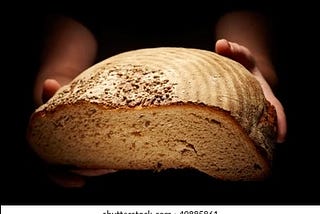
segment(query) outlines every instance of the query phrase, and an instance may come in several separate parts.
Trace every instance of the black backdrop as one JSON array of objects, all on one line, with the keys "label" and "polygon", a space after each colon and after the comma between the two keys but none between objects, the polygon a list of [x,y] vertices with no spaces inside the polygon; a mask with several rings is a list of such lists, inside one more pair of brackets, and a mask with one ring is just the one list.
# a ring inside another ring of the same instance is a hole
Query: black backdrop
[{"label": "black backdrop", "polygon": [[[25,139],[25,132],[29,117],[34,108],[32,101],[32,86],[34,77],[38,64],[38,56],[41,45],[41,25],[43,16],[47,11],[40,6],[18,2],[8,8],[7,15],[2,15],[2,64],[5,65],[2,70],[2,115],[3,113],[1,156],[2,160],[1,187],[1,204],[142,204],[298,204],[319,204],[319,162],[317,130],[317,89],[316,79],[319,61],[316,46],[317,41],[315,31],[319,24],[317,20],[318,14],[313,12],[315,8],[289,4],[280,7],[277,3],[270,2],[271,16],[275,33],[275,63],[280,79],[280,87],[277,93],[286,110],[288,122],[288,134],[286,142],[277,146],[277,151],[274,167],[274,173],[271,179],[261,183],[231,183],[214,180],[200,173],[189,170],[179,170],[162,172],[157,174],[150,172],[132,172],[126,171],[90,179],[87,186],[82,189],[66,189],[56,186],[48,180],[42,166],[30,150]],[[197,47],[205,47],[214,43],[210,40],[197,41]],[[164,33],[166,41],[176,36]],[[164,43],[148,43],[148,45],[161,45]],[[207,35],[207,30],[197,29]],[[211,9],[203,7],[206,13]],[[157,6],[154,10],[164,9]],[[201,16],[202,10],[196,13]],[[139,38],[143,38],[143,31]],[[117,37],[121,40],[122,34]],[[76,4],[72,5],[77,8]]]}]

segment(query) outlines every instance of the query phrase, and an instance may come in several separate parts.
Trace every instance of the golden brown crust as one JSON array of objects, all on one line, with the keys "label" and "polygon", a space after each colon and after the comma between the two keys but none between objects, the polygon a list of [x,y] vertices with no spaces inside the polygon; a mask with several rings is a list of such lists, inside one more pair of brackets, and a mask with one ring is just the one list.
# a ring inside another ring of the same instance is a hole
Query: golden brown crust
[{"label": "golden brown crust", "polygon": [[265,108],[256,126],[252,128],[251,132],[249,135],[253,140],[256,144],[257,147],[264,156],[272,163],[275,146],[275,142],[277,130],[277,118],[276,111],[273,105],[271,105],[266,99],[265,104]]}]

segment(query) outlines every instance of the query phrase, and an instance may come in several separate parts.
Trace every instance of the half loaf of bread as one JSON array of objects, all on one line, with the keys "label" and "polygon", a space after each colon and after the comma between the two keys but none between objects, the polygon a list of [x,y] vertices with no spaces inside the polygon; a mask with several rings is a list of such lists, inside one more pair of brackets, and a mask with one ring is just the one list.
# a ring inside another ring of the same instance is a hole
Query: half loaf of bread
[{"label": "half loaf of bread", "polygon": [[121,53],[97,63],[80,74],[69,84],[60,88],[50,100],[35,110],[30,119],[27,138],[31,146],[40,157],[52,164],[72,165],[78,168],[95,169],[105,168],[110,169],[155,170],[193,168],[218,179],[235,181],[242,180],[261,180],[270,175],[276,132],[276,113],[274,107],[266,100],[259,84],[252,74],[239,63],[210,51],[205,50],[177,47],[158,47],[142,49]]}]

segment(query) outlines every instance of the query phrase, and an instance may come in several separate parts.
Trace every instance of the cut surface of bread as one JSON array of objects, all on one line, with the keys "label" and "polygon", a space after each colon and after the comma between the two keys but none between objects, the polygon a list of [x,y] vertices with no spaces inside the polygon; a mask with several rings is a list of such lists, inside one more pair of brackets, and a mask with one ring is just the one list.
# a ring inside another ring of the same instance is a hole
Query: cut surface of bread
[{"label": "cut surface of bread", "polygon": [[140,170],[154,170],[192,168],[222,180],[261,180],[270,175],[276,130],[276,121],[275,110],[265,98],[259,84],[249,71],[236,62],[209,51],[196,49],[173,47],[160,47],[129,51],[111,57],[87,69],[67,85],[60,88],[54,96],[31,115],[27,137],[31,146],[40,157],[52,164],[67,165],[88,169],[99,169],[103,168],[119,170],[125,169]]}]

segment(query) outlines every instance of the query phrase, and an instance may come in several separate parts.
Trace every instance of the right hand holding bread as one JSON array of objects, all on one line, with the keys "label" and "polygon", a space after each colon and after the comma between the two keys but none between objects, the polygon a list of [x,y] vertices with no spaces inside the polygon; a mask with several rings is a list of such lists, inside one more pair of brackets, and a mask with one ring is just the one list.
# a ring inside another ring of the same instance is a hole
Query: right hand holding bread
[{"label": "right hand holding bread", "polygon": [[277,142],[281,143],[285,141],[286,134],[287,130],[286,117],[284,109],[281,103],[278,99],[274,94],[270,86],[261,73],[255,62],[255,59],[249,49],[236,43],[228,41],[223,39],[217,41],[215,49],[216,53],[217,53],[230,58],[240,63],[248,69],[256,78],[259,82],[263,90],[264,94],[266,98],[275,108],[277,113],[278,131]]}]

